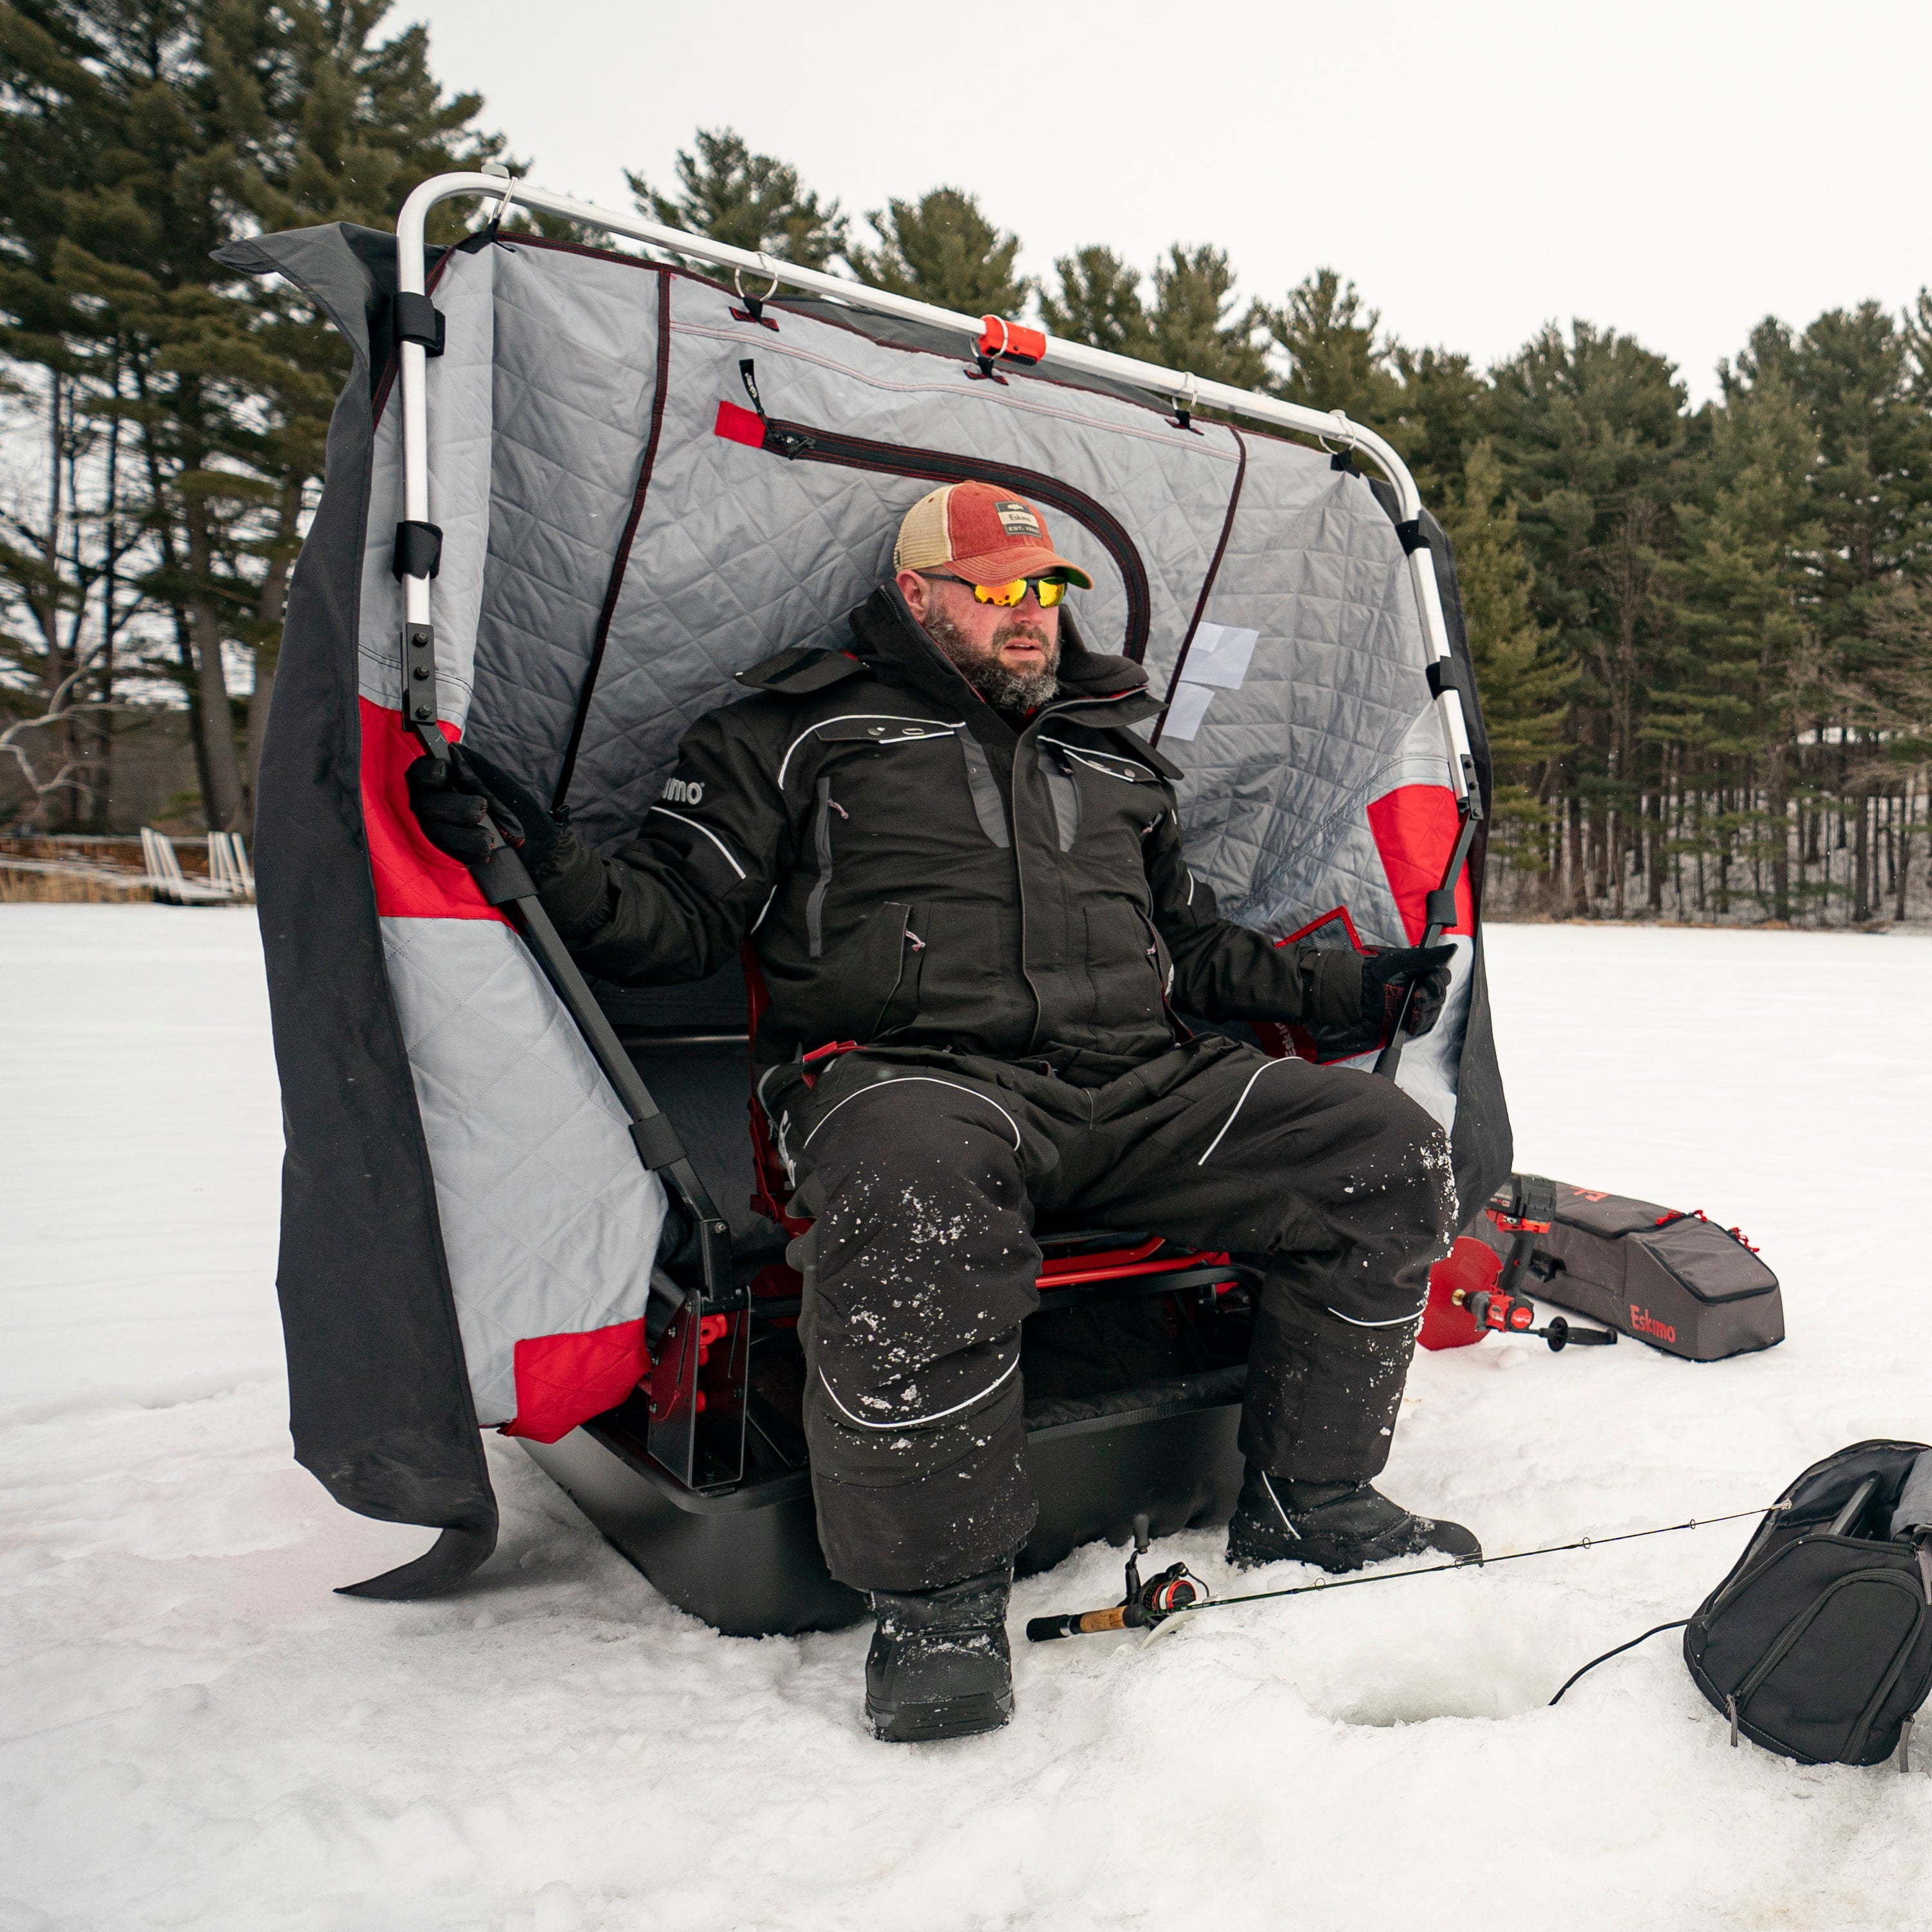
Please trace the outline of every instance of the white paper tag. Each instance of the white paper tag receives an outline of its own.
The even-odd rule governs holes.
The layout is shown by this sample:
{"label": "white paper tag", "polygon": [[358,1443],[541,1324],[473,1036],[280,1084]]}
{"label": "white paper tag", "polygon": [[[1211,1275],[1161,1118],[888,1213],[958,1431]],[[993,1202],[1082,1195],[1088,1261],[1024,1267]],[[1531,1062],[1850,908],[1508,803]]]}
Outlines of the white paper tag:
{"label": "white paper tag", "polygon": [[1210,686],[1184,681],[1178,686],[1169,706],[1162,735],[1164,739],[1193,740],[1215,692]]}
{"label": "white paper tag", "polygon": [[1181,672],[1183,682],[1231,689],[1240,688],[1249,669],[1258,635],[1257,630],[1203,622],[1198,626]]}

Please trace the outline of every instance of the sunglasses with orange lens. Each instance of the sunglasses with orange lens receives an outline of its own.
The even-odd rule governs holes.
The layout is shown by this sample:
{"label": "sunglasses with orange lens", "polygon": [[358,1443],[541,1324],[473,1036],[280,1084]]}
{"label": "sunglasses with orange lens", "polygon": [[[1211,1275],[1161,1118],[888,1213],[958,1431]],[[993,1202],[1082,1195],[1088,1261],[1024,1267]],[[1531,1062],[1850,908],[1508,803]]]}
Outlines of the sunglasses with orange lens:
{"label": "sunglasses with orange lens", "polygon": [[[1054,608],[1062,602],[1069,586],[1065,580],[1058,577],[1022,578],[993,585],[970,584],[977,602],[1002,608],[1015,608],[1022,603],[1030,590],[1034,592],[1042,609]],[[967,580],[947,574],[940,575],[940,580],[963,584]]]}

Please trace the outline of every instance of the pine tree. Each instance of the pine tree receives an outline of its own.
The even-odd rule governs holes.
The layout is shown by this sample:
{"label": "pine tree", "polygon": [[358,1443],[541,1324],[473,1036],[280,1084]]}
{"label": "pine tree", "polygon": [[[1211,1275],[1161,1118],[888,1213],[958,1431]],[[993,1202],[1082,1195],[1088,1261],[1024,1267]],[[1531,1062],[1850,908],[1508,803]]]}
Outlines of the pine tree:
{"label": "pine tree", "polygon": [[1046,326],[1056,337],[1126,356],[1144,358],[1153,346],[1152,332],[1141,293],[1141,277],[1108,248],[1094,244],[1055,260],[1058,293],[1042,293],[1040,306]]}
{"label": "pine tree", "polygon": [[850,224],[836,200],[826,204],[804,188],[796,168],[772,156],[752,152],[741,136],[729,128],[696,131],[694,151],[680,150],[675,162],[680,193],[668,196],[652,188],[642,174],[627,170],[626,178],[639,210],[661,224],[807,268],[822,270],[847,249]]}
{"label": "pine tree", "polygon": [[1767,910],[1784,921],[1810,896],[1807,881],[1792,879],[1786,822],[1797,774],[1792,750],[1820,694],[1806,560],[1821,539],[1810,519],[1809,477],[1817,461],[1816,437],[1791,384],[1790,332],[1768,320],[1760,326],[1737,368],[1720,368],[1721,404],[1712,415],[1712,443],[1696,500],[1676,507],[1684,554],[1666,572],[1675,592],[1680,648],[1657,669],[1648,728],[1654,740],[1674,748],[1696,783],[1764,800],[1725,812],[1670,842],[1673,856],[1745,860],[1769,866]]}
{"label": "pine tree", "polygon": [[1424,501],[1432,506],[1463,493],[1465,453],[1483,438],[1484,410],[1490,386],[1466,354],[1433,348],[1415,350],[1391,341],[1388,358],[1396,379],[1393,396],[1364,420],[1390,441],[1410,468]]}
{"label": "pine tree", "polygon": [[1254,341],[1255,319],[1252,308],[1234,315],[1236,279],[1226,251],[1205,244],[1190,249],[1176,242],[1154,271],[1154,302],[1149,317],[1149,359],[1184,374],[1252,391],[1264,387],[1268,372],[1264,354]]}
{"label": "pine tree", "polygon": [[1018,236],[998,230],[980,210],[976,197],[958,188],[940,187],[916,202],[892,199],[886,210],[871,212],[866,218],[880,238],[876,249],[852,245],[847,256],[860,280],[879,288],[970,316],[1017,316],[1025,306],[1032,285],[1016,273],[1015,265],[1021,244]]}
{"label": "pine tree", "polygon": [[[327,417],[347,364],[346,352],[292,288],[232,280],[208,258],[212,250],[254,220],[272,226],[346,218],[387,226],[406,187],[422,176],[495,155],[502,143],[466,136],[476,97],[445,100],[427,68],[428,39],[420,28],[376,42],[387,0],[122,0],[112,8],[82,0],[32,0],[0,11],[8,104],[0,116],[8,154],[29,161],[32,186],[0,208],[14,295],[32,292],[45,340],[89,365],[86,410],[121,439],[121,499],[103,518],[108,530],[138,530],[144,556],[133,591],[172,628],[172,667],[188,695],[205,814],[212,826],[246,826],[254,758],[267,705],[284,587],[308,494],[320,476]],[[228,658],[259,654],[243,750],[228,681]],[[64,140],[85,164],[52,172]],[[22,358],[25,341],[5,338],[0,346]]]}
{"label": "pine tree", "polygon": [[[196,88],[190,9],[171,0],[130,0],[111,8],[64,0],[26,0],[0,10],[0,130],[9,193],[0,200],[0,301],[21,326],[0,332],[0,351],[45,371],[48,386],[41,424],[67,454],[66,489],[50,491],[41,608],[58,604],[72,620],[64,650],[42,624],[44,682],[50,688],[87,664],[96,701],[111,697],[116,643],[142,601],[157,603],[173,620],[176,665],[188,694],[206,798],[232,772],[232,758],[209,774],[200,722],[205,690],[194,637],[199,602],[158,580],[152,535],[138,583],[128,536],[157,526],[156,399],[183,386],[165,360],[182,327],[184,280],[206,281],[207,251],[226,237],[206,192],[202,126],[210,103]],[[84,522],[100,530],[101,592],[92,637],[84,637],[91,566],[82,557]],[[82,512],[79,454],[83,444],[100,449],[112,486]],[[239,806],[232,784],[220,796],[230,812]],[[106,773],[92,773],[97,796]]]}
{"label": "pine tree", "polygon": [[1874,917],[1880,898],[1873,845],[1873,818],[1886,753],[1874,711],[1884,710],[1885,688],[1912,675],[1915,626],[1900,618],[1932,572],[1932,419],[1920,402],[1910,334],[1874,302],[1819,316],[1791,346],[1790,380],[1816,434],[1818,459],[1810,475],[1810,505],[1822,538],[1808,560],[1815,577],[1814,609],[1820,646],[1844,693],[1836,784],[1851,821],[1850,913],[1857,922]]}
{"label": "pine tree", "polygon": [[[266,230],[340,219],[387,229],[412,186],[425,177],[503,158],[504,139],[473,128],[482,98],[474,93],[447,96],[430,69],[428,29],[414,24],[385,41],[374,38],[390,10],[390,0],[299,0],[273,8],[268,35],[233,42],[210,32],[203,44],[234,136],[221,178],[224,194]],[[252,656],[254,676],[245,731],[244,784],[250,800],[273,686],[281,608],[306,507],[322,477],[328,419],[350,362],[346,344],[290,284],[254,280],[224,287],[229,327],[221,370],[255,405],[231,431],[230,452],[268,485],[247,533],[242,568],[253,601],[236,600],[233,633]],[[460,240],[466,215],[460,205],[445,204],[432,214],[431,239]],[[248,16],[232,6],[224,16],[232,24]]]}
{"label": "pine tree", "polygon": [[1496,778],[1491,847],[1522,871],[1543,870],[1542,837],[1550,815],[1538,796],[1542,768],[1560,750],[1567,672],[1551,656],[1549,640],[1531,608],[1533,575],[1523,550],[1515,511],[1505,494],[1502,468],[1492,445],[1485,439],[1468,451],[1459,484],[1440,499],[1440,518],[1453,547],[1463,615]]}
{"label": "pine tree", "polygon": [[1270,336],[1288,357],[1289,372],[1274,388],[1288,401],[1324,412],[1339,409],[1366,426],[1386,421],[1394,411],[1397,384],[1390,370],[1389,345],[1378,339],[1380,313],[1366,308],[1353,281],[1344,283],[1336,271],[1324,267],[1298,285],[1280,308],[1260,305],[1256,313]]}
{"label": "pine tree", "polygon": [[1645,784],[1654,760],[1645,717],[1654,670],[1670,644],[1672,610],[1664,568],[1678,541],[1672,506],[1690,494],[1694,425],[1684,416],[1684,392],[1670,364],[1629,338],[1576,321],[1568,338],[1552,325],[1494,371],[1487,418],[1534,574],[1534,609],[1576,677],[1568,758],[1569,903],[1576,911],[1603,899],[1622,914],[1630,856],[1642,851],[1654,892],[1664,833],[1660,824],[1639,822],[1657,797]]}

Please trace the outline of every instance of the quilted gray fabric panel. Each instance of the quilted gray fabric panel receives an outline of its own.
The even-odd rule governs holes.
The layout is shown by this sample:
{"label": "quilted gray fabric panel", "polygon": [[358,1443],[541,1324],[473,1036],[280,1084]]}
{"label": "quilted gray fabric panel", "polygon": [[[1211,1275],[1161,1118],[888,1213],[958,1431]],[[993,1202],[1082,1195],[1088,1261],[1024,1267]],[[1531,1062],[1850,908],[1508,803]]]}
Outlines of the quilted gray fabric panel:
{"label": "quilted gray fabric panel", "polygon": [[[1319,454],[1251,436],[1250,465],[1225,559],[1204,614],[1208,621],[1256,630],[1260,635],[1241,688],[1216,692],[1193,740],[1166,748],[1190,772],[1183,793],[1190,865],[1214,887],[1228,915],[1259,929],[1285,932],[1338,903],[1347,903],[1366,944],[1400,943],[1395,904],[1362,812],[1370,800],[1404,781],[1404,748],[1430,700],[1419,671],[1426,656],[1403,554],[1387,516],[1361,477],[1334,470]],[[1439,749],[1423,778],[1440,784],[1445,774]]]}
{"label": "quilted gray fabric panel", "polygon": [[490,546],[481,611],[471,741],[511,768],[554,778],[591,658],[601,604],[631,507],[650,427],[656,380],[658,274],[627,264],[568,256],[506,243],[497,248],[494,447],[492,451]]}
{"label": "quilted gray fabric panel", "polygon": [[514,1347],[518,1340],[592,1330],[642,1316],[666,1203],[662,1184],[640,1166],[622,1111],[527,950],[507,926],[494,920],[384,917],[386,956],[432,1160],[444,1246],[479,1422],[494,1426],[514,1416]]}
{"label": "quilted gray fabric panel", "polygon": [[[1224,520],[1235,463],[1231,437],[1191,436],[1129,404],[1052,386],[975,380],[964,360],[898,350],[826,323],[787,316],[778,334],[730,319],[731,298],[701,284],[671,284],[672,346],[668,408],[657,463],[614,614],[571,796],[580,830],[608,848],[629,834],[673,762],[678,737],[702,712],[736,695],[730,674],[791,644],[838,642],[846,615],[886,574],[897,522],[932,481],[776,457],[715,434],[719,402],[746,402],[738,365],[753,359],[764,404],[774,416],[900,450],[936,450],[1046,473],[1094,497],[1133,530],[1150,584],[1151,658],[1172,662]],[[1096,592],[1082,604],[1083,628],[1100,648],[1118,648],[1126,616],[1126,590],[1107,553],[1073,515],[1049,512],[1054,539],[1096,578]],[[487,633],[478,649],[487,659],[499,646]]]}

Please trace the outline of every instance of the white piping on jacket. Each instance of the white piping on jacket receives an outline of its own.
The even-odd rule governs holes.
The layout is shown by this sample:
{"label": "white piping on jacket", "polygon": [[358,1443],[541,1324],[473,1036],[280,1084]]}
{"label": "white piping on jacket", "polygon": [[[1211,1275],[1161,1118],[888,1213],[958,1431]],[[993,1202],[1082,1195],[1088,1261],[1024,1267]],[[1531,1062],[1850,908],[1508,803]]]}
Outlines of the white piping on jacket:
{"label": "white piping on jacket", "polygon": [[1016,1122],[1003,1106],[982,1092],[959,1083],[929,1076],[906,1075],[873,1083],[836,1103],[818,1121],[801,1146],[802,1154],[830,1118],[846,1104],[866,1095],[908,1083],[936,1084],[953,1088],[985,1101],[1002,1114],[1013,1132],[1015,1150],[1021,1149],[1022,1136]]}
{"label": "white piping on jacket", "polygon": [[1152,770],[1122,755],[1094,752],[1090,749],[1042,734],[1037,738],[1036,742],[1054,745],[1102,774],[1119,779],[1122,775],[1099,760],[1106,758],[1114,758],[1115,763],[1145,773],[1150,782],[1156,777]]}
{"label": "white piping on jacket", "polygon": [[1204,1165],[1224,1137],[1245,1102],[1250,1091],[1261,1073],[1277,1066],[1301,1064],[1292,1057],[1284,1060],[1269,1060],[1252,1074],[1221,1129],[1197,1161],[1197,1166]]}
{"label": "white piping on jacket", "polygon": [[1015,1373],[1021,1364],[1017,1352],[1012,1364],[982,1390],[935,1415],[884,1422],[871,1421],[854,1414],[839,1400],[820,1366],[819,1379],[835,1405],[850,1422],[862,1428],[883,1430],[921,1427],[931,1425],[985,1400]]}
{"label": "white piping on jacket", "polygon": [[[964,728],[965,721],[944,721],[907,717],[902,714],[880,713],[840,714],[818,722],[796,737],[784,754],[774,782],[782,793],[790,758],[801,743],[815,733],[834,723],[878,718],[890,720],[904,724],[932,728],[942,734],[950,734]],[[905,739],[882,740],[878,742],[909,742]],[[917,735],[922,738],[928,734],[922,732]]]}
{"label": "white piping on jacket", "polygon": [[1424,1303],[1411,1314],[1382,1321],[1369,1322],[1348,1316],[1332,1308],[1327,1311],[1339,1319],[1357,1327],[1371,1329],[1389,1326],[1401,1325],[1418,1319],[1426,1310],[1426,1298]]}
{"label": "white piping on jacket", "polygon": [[745,880],[748,875],[722,839],[701,824],[660,805],[654,805],[650,809],[671,818],[699,831],[714,844],[732,868],[740,880]]}

